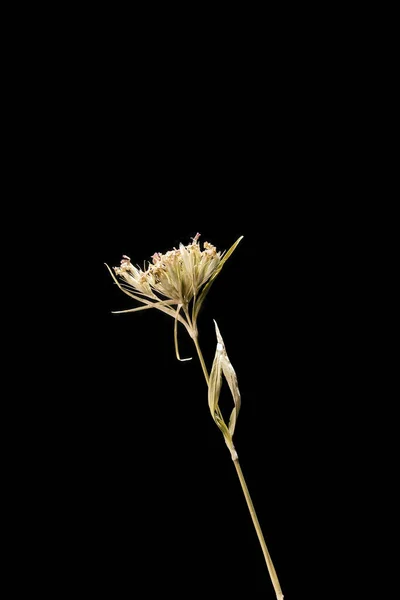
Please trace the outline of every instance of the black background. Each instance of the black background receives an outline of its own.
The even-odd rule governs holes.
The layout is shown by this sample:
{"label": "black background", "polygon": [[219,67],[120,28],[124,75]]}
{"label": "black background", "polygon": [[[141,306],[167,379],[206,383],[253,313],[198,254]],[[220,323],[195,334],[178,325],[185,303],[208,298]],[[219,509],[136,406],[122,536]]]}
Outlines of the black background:
{"label": "black background", "polygon": [[[88,320],[90,332],[81,365],[86,388],[79,393],[79,463],[77,492],[84,504],[78,511],[94,577],[99,577],[105,586],[126,588],[131,576],[136,585],[159,591],[166,586],[183,594],[192,585],[205,594],[209,589],[228,594],[244,588],[250,597],[275,597],[230,455],[208,409],[206,384],[191,343],[183,327],[179,335],[181,357],[194,356],[192,361],[179,363],[174,356],[173,319],[156,310],[114,316],[110,311],[130,308],[135,304],[116,287],[102,262],[117,266],[123,253],[140,265],[156,251],[163,252],[201,232],[201,240],[213,242],[219,249],[227,249],[241,235],[245,236],[212,287],[199,317],[200,339],[208,369],[212,363],[216,342],[212,319],[217,320],[231,360],[237,372],[242,398],[242,407],[235,434],[236,448],[285,595],[294,596],[297,588],[307,585],[307,572],[299,558],[310,543],[310,523],[315,545],[331,525],[325,521],[314,531],[325,502],[331,503],[334,493],[335,428],[342,375],[337,374],[349,367],[338,353],[343,286],[336,287],[334,261],[327,241],[333,233],[325,215],[316,229],[315,220],[304,204],[267,200],[251,203],[239,194],[212,194],[210,199],[199,193],[153,203],[141,186],[126,186],[133,199],[117,203],[115,215],[102,221],[96,244],[89,256],[92,267]],[[230,410],[230,396],[226,388],[220,401],[225,412]],[[271,192],[263,188],[264,197],[277,195],[275,179]]]}
{"label": "black background", "polygon": [[[235,434],[236,448],[286,599],[312,593],[310,581],[324,580],[332,588],[339,579],[327,564],[327,541],[341,525],[339,514],[345,502],[344,488],[359,460],[352,457],[349,471],[340,470],[338,459],[352,434],[356,384],[346,380],[356,372],[362,305],[352,292],[357,283],[363,249],[358,240],[366,209],[350,202],[357,191],[357,157],[352,146],[365,132],[358,120],[362,108],[351,92],[354,70],[337,70],[338,56],[333,45],[320,53],[321,39],[289,35],[285,19],[273,43],[263,30],[246,42],[234,32],[227,47],[216,34],[214,51],[200,35],[192,51],[166,34],[159,40],[150,26],[144,36],[87,22],[82,32],[69,36],[59,52],[48,58],[53,44],[43,44],[45,60],[24,58],[30,77],[31,112],[26,115],[27,153],[33,160],[28,185],[47,200],[44,215],[52,239],[45,249],[57,261],[45,288],[55,309],[44,374],[52,380],[51,399],[31,409],[44,428],[42,458],[31,457],[34,485],[50,534],[46,539],[58,590],[73,589],[80,577],[81,589],[118,599],[131,592],[139,597],[212,595],[274,598],[274,593],[230,455],[208,409],[206,384],[186,331],[180,331],[180,354],[194,359],[180,364],[174,356],[173,320],[157,310],[115,316],[110,311],[132,308],[133,302],[116,287],[104,265],[117,266],[123,253],[140,265],[154,254],[189,241],[197,233],[224,251],[241,235],[245,236],[210,290],[199,318],[200,341],[210,369],[216,345],[212,319],[217,321],[238,377],[243,402]],[[226,389],[220,402],[226,413],[231,403]],[[43,496],[39,472],[49,492]],[[60,316],[57,303],[60,297],[65,305]]]}

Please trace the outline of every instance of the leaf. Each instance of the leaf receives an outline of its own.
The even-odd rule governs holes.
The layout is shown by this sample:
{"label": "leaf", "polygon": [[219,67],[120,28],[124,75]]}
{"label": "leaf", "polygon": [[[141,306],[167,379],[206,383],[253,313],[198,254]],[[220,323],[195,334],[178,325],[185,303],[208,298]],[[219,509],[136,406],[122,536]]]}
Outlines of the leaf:
{"label": "leaf", "polygon": [[[237,455],[233,443],[233,436],[241,402],[240,393],[235,372],[226,352],[224,343],[216,322],[214,321],[216,330],[217,342],[217,346],[209,380],[208,401],[211,414],[215,422],[222,432],[226,443],[231,452],[233,461],[237,459]],[[218,404],[222,385],[222,376],[226,377],[234,402],[234,407],[231,413],[229,421],[229,426],[227,426],[224,420]]]}
{"label": "leaf", "polygon": [[215,319],[214,321],[218,343],[222,346],[221,357],[221,364],[222,370],[231,392],[234,403],[234,408],[232,411],[229,421],[229,430],[232,436],[234,432],[237,419],[241,404],[241,398],[236,373],[232,365],[226,352],[225,345],[216,322]]}
{"label": "leaf", "polygon": [[175,302],[167,300],[166,301],[154,302],[150,302],[148,305],[119,311],[112,311],[112,314],[118,314],[135,312],[148,309],[155,308],[159,308],[161,304],[162,305],[172,305],[177,303]]}
{"label": "leaf", "polygon": [[193,320],[196,321],[199,311],[204,300],[213,282],[221,270],[224,264],[234,251],[240,242],[244,238],[241,236],[231,247],[224,255],[215,271],[206,284],[196,301],[193,311]]}
{"label": "leaf", "polygon": [[218,405],[220,393],[222,385],[222,374],[221,359],[221,355],[217,347],[209,379],[208,390],[208,402],[211,414],[215,421],[215,416]]}

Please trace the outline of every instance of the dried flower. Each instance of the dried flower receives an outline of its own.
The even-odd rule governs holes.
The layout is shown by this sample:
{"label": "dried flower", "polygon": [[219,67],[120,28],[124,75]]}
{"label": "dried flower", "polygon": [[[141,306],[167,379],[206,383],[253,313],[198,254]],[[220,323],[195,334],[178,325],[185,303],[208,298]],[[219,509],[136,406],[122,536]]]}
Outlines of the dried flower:
{"label": "dried flower", "polygon": [[[114,268],[114,272],[106,265],[119,288],[130,297],[140,302],[142,306],[118,312],[124,313],[156,308],[173,317],[175,322],[174,335],[176,354],[180,361],[177,338],[177,327],[178,321],[184,325],[193,340],[208,387],[208,403],[212,417],[222,433],[229,449],[264,556],[277,599],[283,600],[282,590],[264,538],[260,524],[239,462],[239,458],[233,442],[233,437],[241,402],[241,398],[236,374],[227,354],[222,336],[215,321],[217,344],[210,376],[198,341],[197,318],[202,304],[213,282],[227,260],[242,239],[238,239],[226,253],[217,251],[212,244],[205,242],[202,250],[199,243],[200,234],[198,233],[187,246],[180,244],[178,249],[174,248],[164,254],[156,253],[152,256],[152,262],[142,269],[132,265],[129,257],[124,256],[119,267]],[[233,400],[234,405],[227,425],[224,419],[219,403],[223,377],[227,381]]]}
{"label": "dried flower", "polygon": [[198,232],[189,245],[185,246],[181,243],[178,249],[174,248],[164,254],[156,252],[152,257],[152,261],[144,270],[131,264],[130,257],[124,255],[119,267],[114,268],[115,273],[106,265],[118,286],[125,293],[144,305],[131,309],[116,312],[121,313],[134,312],[151,308],[156,308],[175,318],[175,345],[177,358],[180,359],[177,341],[177,321],[181,322],[186,328],[189,334],[194,339],[197,335],[197,328],[196,323],[200,308],[211,285],[227,260],[241,240],[243,236],[239,238],[227,252],[218,252],[212,244],[205,242],[202,250],[199,241],[200,235]]}

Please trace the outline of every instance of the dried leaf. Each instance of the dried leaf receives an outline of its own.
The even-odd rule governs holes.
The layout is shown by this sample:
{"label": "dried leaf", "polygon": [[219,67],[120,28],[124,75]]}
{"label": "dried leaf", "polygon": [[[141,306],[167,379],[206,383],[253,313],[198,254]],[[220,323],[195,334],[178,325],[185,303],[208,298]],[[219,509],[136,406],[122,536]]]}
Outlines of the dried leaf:
{"label": "dried leaf", "polygon": [[[224,343],[216,322],[214,321],[216,330],[217,340],[217,347],[210,375],[209,382],[208,401],[211,414],[215,422],[222,432],[224,436],[226,443],[231,452],[233,460],[237,460],[237,455],[232,440],[234,432],[241,401],[240,392],[238,386],[236,374],[226,352]],[[218,404],[222,386],[222,376],[226,377],[234,402],[234,407],[231,413],[229,421],[229,426],[227,426],[224,420]]]}
{"label": "dried leaf", "polygon": [[197,299],[195,304],[193,308],[193,317],[194,321],[196,320],[200,309],[203,302],[213,282],[221,270],[224,264],[234,251],[240,242],[244,238],[241,236],[231,247],[225,254],[219,264],[217,268],[205,286]]}

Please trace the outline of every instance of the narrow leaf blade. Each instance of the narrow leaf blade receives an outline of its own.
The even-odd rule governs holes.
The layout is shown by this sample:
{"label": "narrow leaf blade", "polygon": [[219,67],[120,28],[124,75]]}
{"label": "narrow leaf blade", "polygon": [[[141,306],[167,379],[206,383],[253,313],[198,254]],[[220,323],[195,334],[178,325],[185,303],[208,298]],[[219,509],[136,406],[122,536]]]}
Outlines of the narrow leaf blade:
{"label": "narrow leaf blade", "polygon": [[241,235],[238,239],[225,254],[221,260],[216,270],[204,287],[197,300],[193,312],[195,320],[196,319],[202,304],[212,284],[217,276],[220,272],[224,264],[234,251],[240,242],[244,238]]}

